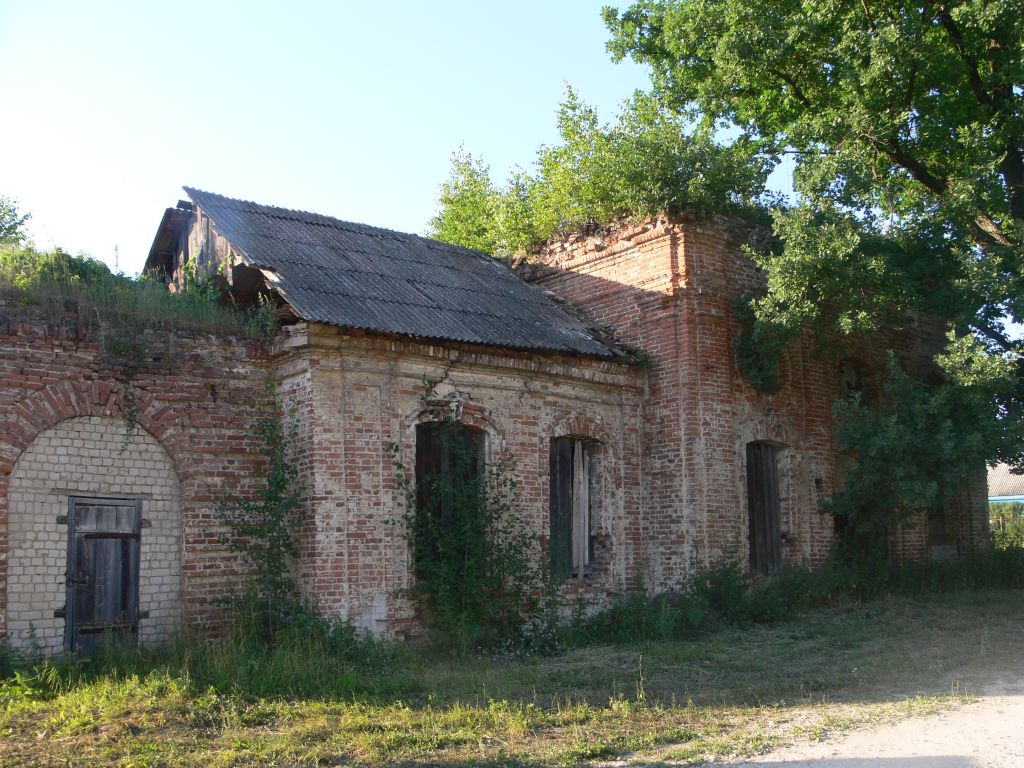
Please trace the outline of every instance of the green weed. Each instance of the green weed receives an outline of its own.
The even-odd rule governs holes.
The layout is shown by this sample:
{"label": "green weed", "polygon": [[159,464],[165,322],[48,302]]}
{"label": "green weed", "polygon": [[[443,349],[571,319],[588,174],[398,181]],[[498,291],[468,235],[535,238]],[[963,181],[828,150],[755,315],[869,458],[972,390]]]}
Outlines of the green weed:
{"label": "green weed", "polygon": [[295,765],[409,763],[558,765],[609,759],[697,761],[708,755],[752,755],[780,743],[957,705],[964,698],[954,693],[978,687],[1019,658],[1019,637],[1024,627],[1024,592],[975,591],[901,596],[808,609],[796,619],[738,626],[715,620],[679,638],[577,645],[554,657],[493,660],[477,653],[454,655],[449,648],[390,644],[322,620],[282,625],[272,644],[243,621],[214,643],[188,636],[156,651],[113,648],[90,659],[31,660],[5,650],[6,666],[0,687],[0,765],[64,764],[87,765]]}

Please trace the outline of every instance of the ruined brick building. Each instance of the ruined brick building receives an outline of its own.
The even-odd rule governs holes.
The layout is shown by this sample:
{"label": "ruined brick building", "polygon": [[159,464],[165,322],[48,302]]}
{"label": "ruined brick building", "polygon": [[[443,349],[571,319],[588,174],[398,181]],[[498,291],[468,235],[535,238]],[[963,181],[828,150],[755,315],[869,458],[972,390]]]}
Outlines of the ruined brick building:
{"label": "ruined brick building", "polygon": [[[733,345],[741,330],[732,301],[759,286],[760,276],[740,248],[764,236],[756,227],[718,216],[693,216],[625,224],[551,244],[518,273],[480,253],[414,236],[187,189],[190,200],[166,211],[147,262],[174,286],[187,268],[210,271],[240,298],[263,292],[279,304],[284,325],[268,349],[212,338],[180,339],[173,357],[147,360],[128,383],[104,362],[95,341],[10,322],[0,327],[0,631],[18,646],[34,641],[49,649],[83,646],[119,619],[146,641],[215,618],[217,599],[238,583],[239,568],[216,534],[216,500],[224,488],[246,488],[258,454],[250,430],[251,408],[272,379],[285,412],[294,418],[301,491],[299,583],[321,612],[379,632],[404,633],[417,622],[413,607],[401,593],[413,577],[399,518],[404,502],[387,446],[396,445],[405,468],[429,460],[433,401],[444,403],[490,459],[513,460],[526,516],[542,544],[569,564],[568,591],[595,606],[631,590],[674,589],[695,565],[738,553],[758,573],[772,573],[783,564],[819,564],[829,551],[835,522],[818,507],[833,492],[852,458],[836,454],[831,407],[846,387],[876,388],[880,354],[894,345],[906,356],[923,355],[925,331],[908,326],[845,357],[817,352],[808,338],[788,348],[775,393],[756,392],[737,369]],[[963,554],[987,540],[983,487],[890,538],[894,558]],[[87,615],[98,589],[117,616]]]}

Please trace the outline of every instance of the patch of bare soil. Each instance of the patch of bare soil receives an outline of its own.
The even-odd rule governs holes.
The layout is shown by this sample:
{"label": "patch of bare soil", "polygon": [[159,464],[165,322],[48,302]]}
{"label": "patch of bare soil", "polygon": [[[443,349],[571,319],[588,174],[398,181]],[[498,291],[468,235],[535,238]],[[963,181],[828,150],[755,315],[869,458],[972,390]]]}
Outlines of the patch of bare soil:
{"label": "patch of bare soil", "polygon": [[991,682],[982,689],[976,702],[929,716],[912,718],[895,724],[838,735],[819,742],[794,745],[752,760],[707,764],[737,768],[1024,768],[1024,677],[1010,677]]}

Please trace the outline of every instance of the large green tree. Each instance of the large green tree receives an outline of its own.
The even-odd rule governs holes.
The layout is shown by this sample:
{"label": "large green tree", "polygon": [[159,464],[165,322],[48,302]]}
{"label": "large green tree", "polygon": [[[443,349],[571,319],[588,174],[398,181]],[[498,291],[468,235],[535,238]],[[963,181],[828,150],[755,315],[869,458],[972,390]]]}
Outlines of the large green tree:
{"label": "large green tree", "polygon": [[[775,228],[783,243],[780,252],[758,256],[768,275],[769,291],[751,307],[761,326],[784,336],[810,324],[838,335],[869,332],[894,317],[925,313],[948,322],[948,346],[935,360],[943,383],[924,386],[911,371],[892,370],[890,393],[880,413],[844,404],[844,443],[861,454],[861,505],[928,506],[982,459],[1022,460],[1021,404],[1024,399],[1024,342],[1004,322],[1024,323],[1024,9],[1020,0],[907,1],[895,0],[641,0],[625,10],[604,9],[612,56],[633,58],[652,67],[653,92],[666,107],[713,126],[729,125],[770,159],[795,155],[796,205],[775,213]],[[928,460],[914,463],[914,444]],[[948,447],[934,451],[937,435]]]}

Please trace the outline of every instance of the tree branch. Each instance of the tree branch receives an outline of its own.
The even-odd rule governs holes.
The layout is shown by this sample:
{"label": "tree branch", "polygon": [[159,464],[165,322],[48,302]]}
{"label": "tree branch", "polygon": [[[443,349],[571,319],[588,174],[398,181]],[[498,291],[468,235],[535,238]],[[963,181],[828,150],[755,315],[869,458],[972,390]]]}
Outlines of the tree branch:
{"label": "tree branch", "polygon": [[[936,14],[952,45],[964,65],[969,85],[977,101],[988,108],[990,115],[999,118],[998,113],[1004,106],[1007,100],[1012,97],[1012,88],[997,88],[987,89],[981,75],[978,61],[968,52],[963,34],[945,5]],[[1000,171],[1007,185],[1011,213],[1015,219],[1024,220],[1024,154],[1021,150],[1021,142],[1013,137],[1008,137],[1004,155],[999,165]],[[998,123],[1005,128],[1005,120],[999,119]]]}
{"label": "tree branch", "polygon": [[937,14],[938,19],[959,56],[964,63],[969,83],[976,99],[981,103],[989,107],[994,107],[993,95],[985,89],[979,71],[978,63],[966,50],[962,33],[946,7],[943,7]]}
{"label": "tree branch", "polygon": [[771,68],[766,68],[766,71],[782,80],[785,84],[789,86],[794,96],[805,108],[812,109],[812,104],[810,100],[806,95],[793,77],[779,70]]}
{"label": "tree branch", "polygon": [[[920,161],[907,153],[895,136],[883,141],[866,134],[862,134],[871,145],[888,156],[895,163],[906,170],[911,176],[938,197],[945,197],[950,192],[950,182],[946,177],[935,174]],[[1000,226],[989,214],[981,210],[975,210],[973,224],[980,244],[1009,247],[1013,245]]]}
{"label": "tree branch", "polygon": [[919,160],[907,154],[897,138],[891,137],[886,141],[882,141],[870,136],[864,136],[868,141],[880,151],[887,155],[898,165],[908,171],[914,179],[920,182],[930,191],[939,196],[943,196],[949,192],[949,180],[932,172]]}
{"label": "tree branch", "polygon": [[1024,152],[1010,140],[1005,154],[1000,163],[1000,169],[1008,188],[1011,215],[1017,220],[1024,221]]}
{"label": "tree branch", "polygon": [[1002,350],[1006,352],[1019,351],[1019,345],[1011,340],[1007,335],[988,324],[972,323],[972,327],[978,332],[990,340],[995,342]]}

